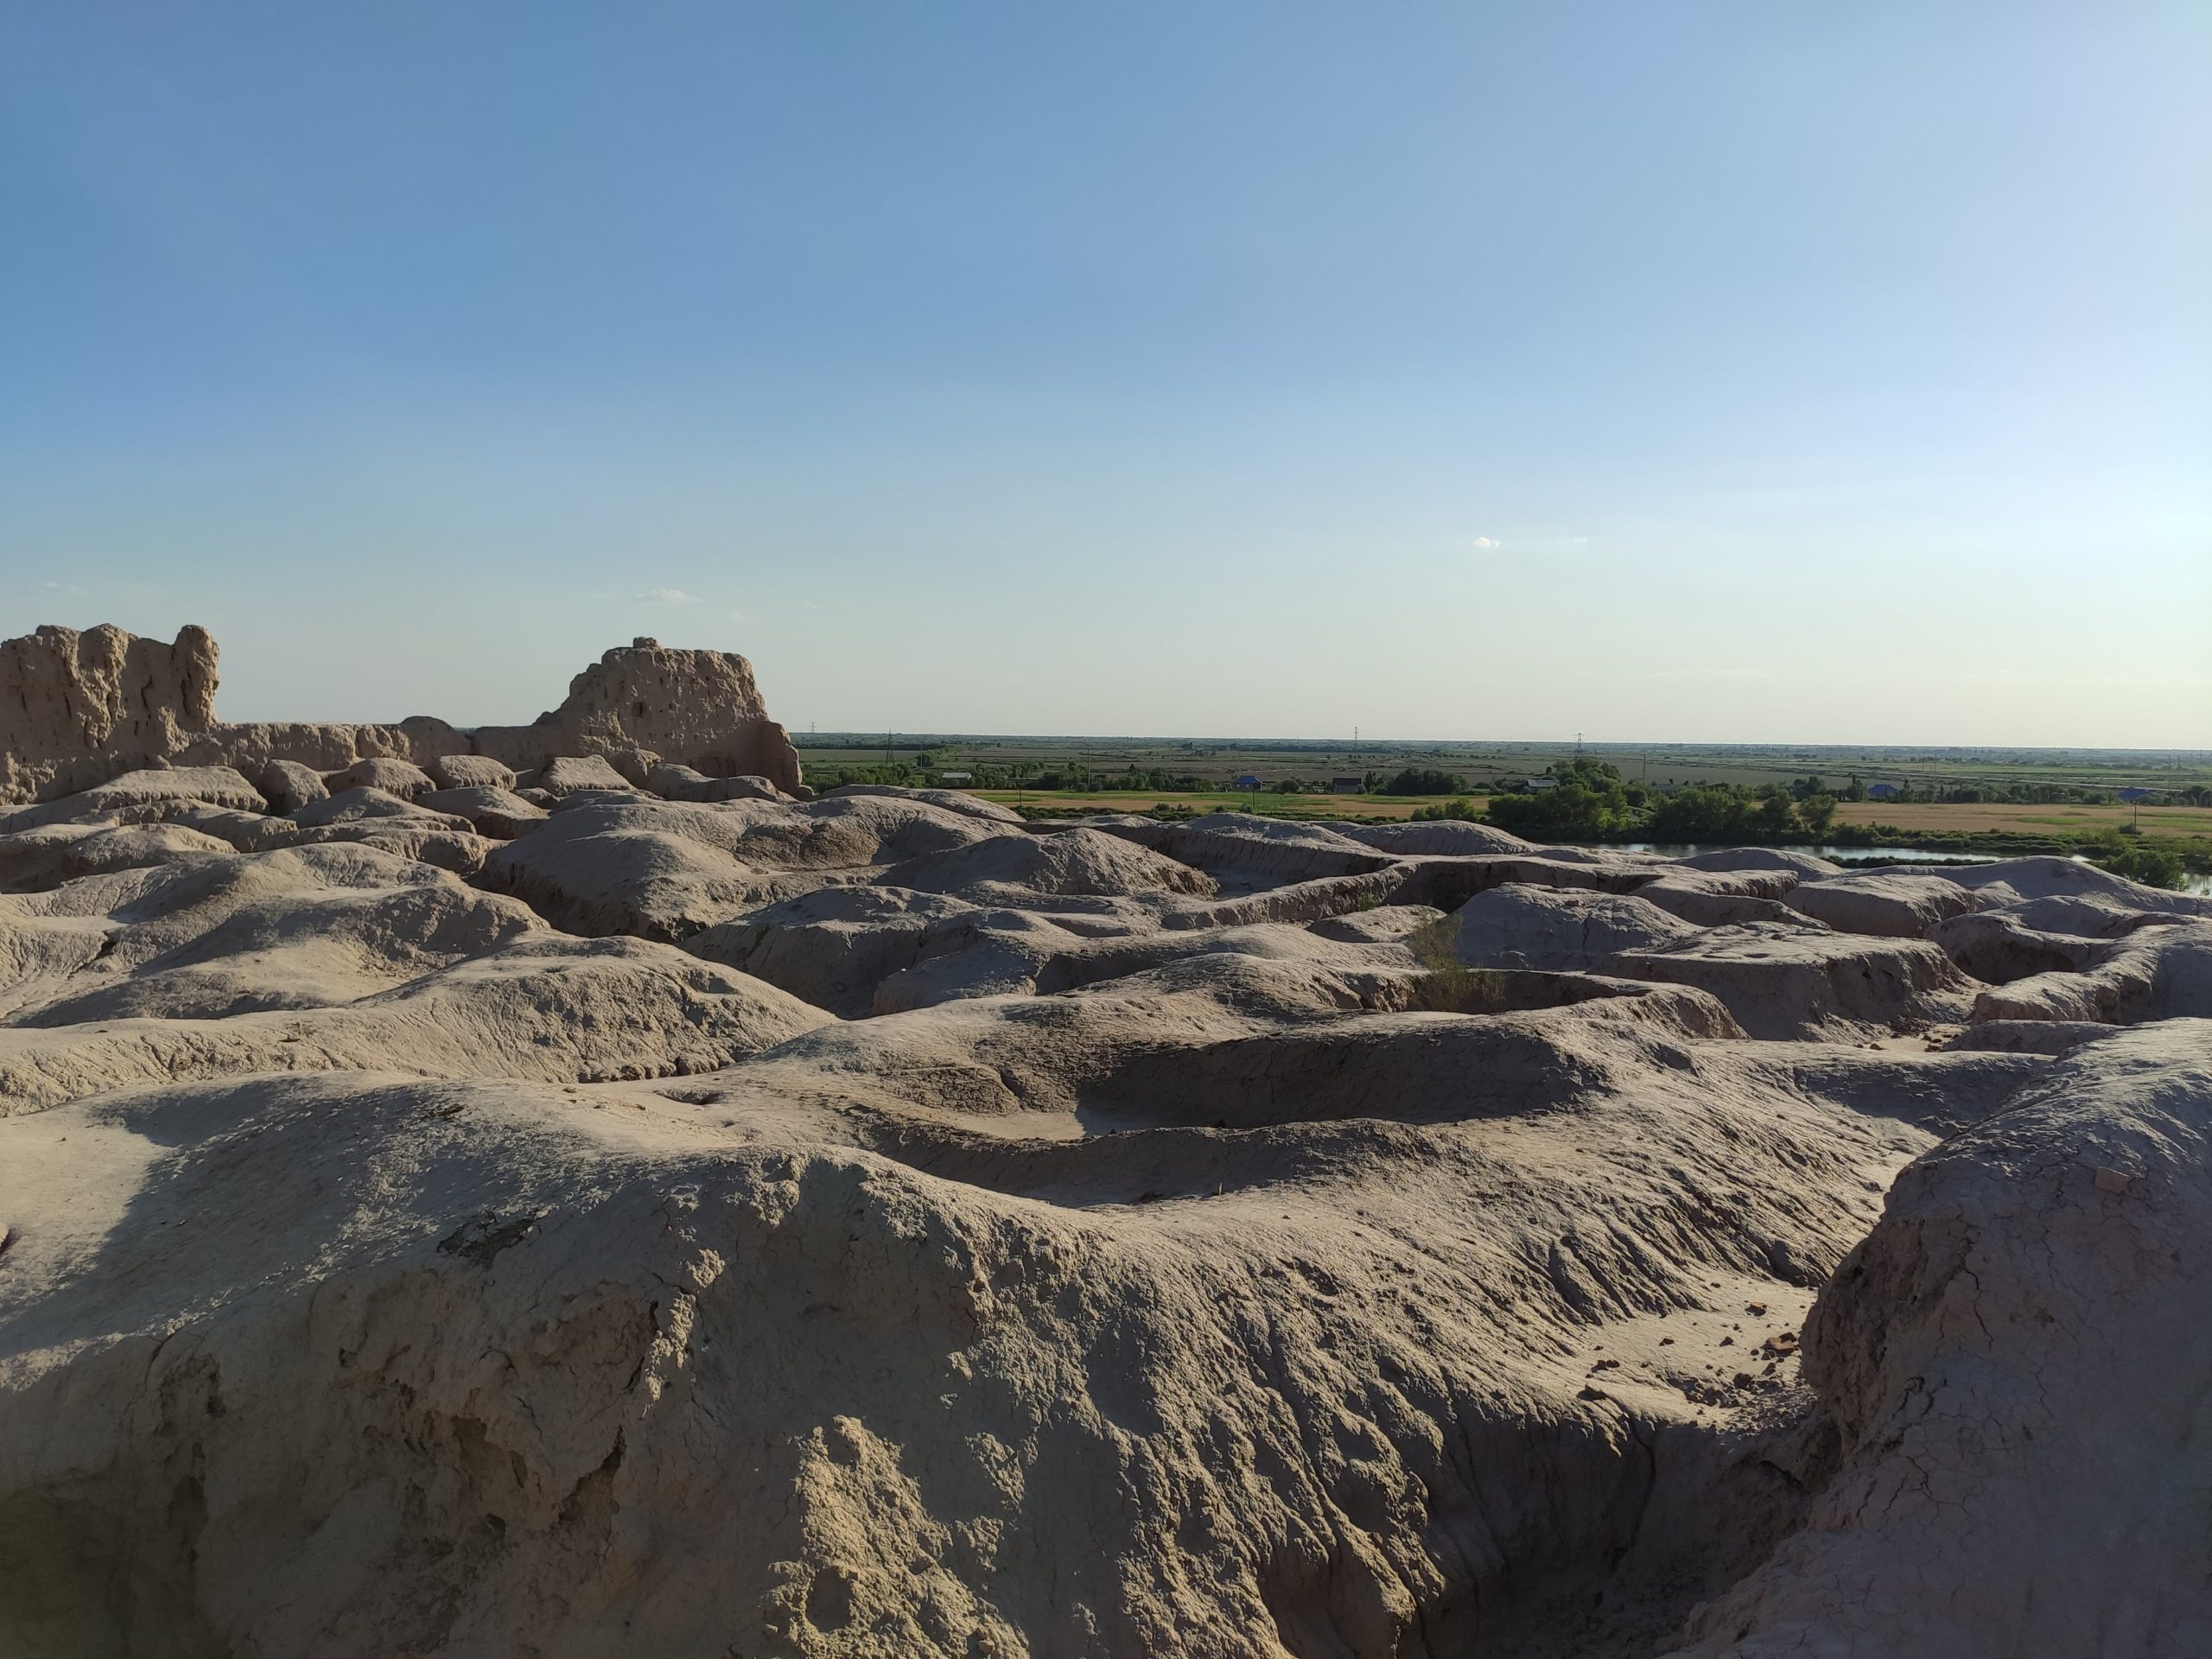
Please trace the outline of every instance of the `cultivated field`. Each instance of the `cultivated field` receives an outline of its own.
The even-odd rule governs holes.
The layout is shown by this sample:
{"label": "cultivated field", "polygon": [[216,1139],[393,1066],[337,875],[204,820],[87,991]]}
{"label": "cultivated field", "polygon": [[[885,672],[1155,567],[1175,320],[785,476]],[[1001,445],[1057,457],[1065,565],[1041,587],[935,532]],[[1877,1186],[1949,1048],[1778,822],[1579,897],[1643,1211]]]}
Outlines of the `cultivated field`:
{"label": "cultivated field", "polygon": [[1056,791],[974,790],[980,798],[1020,808],[1054,811],[1145,813],[1163,805],[1199,811],[1231,810],[1268,816],[1315,818],[1407,818],[1420,806],[1437,804],[1440,798],[1347,794],[1281,794],[1266,791]]}
{"label": "cultivated field", "polygon": [[[2088,837],[2104,835],[2139,820],[2145,835],[2212,843],[2212,808],[2135,809],[2120,806],[1910,804],[1861,802],[1840,804],[1834,820],[1839,826],[1881,826],[1932,837],[1989,833]],[[979,790],[971,791],[986,799],[1039,810],[1145,813],[1160,806],[1314,818],[1408,818],[1420,806],[1437,804],[1437,798],[1313,794],[1282,795],[1267,791],[1068,791]],[[1471,798],[1478,810],[1486,804],[1487,797]]]}
{"label": "cultivated field", "polygon": [[[855,734],[803,734],[793,737],[809,773],[894,765],[933,771],[1025,767],[1033,774],[1081,768],[1102,782],[1134,769],[1194,777],[1211,788],[1226,791],[1234,779],[1249,773],[1268,785],[1287,778],[1311,783],[1344,775],[1390,774],[1408,766],[1457,772],[1480,794],[1501,779],[1536,775],[1579,753],[1573,742],[1376,741],[991,736],[901,734],[872,738]],[[1628,781],[1657,787],[1696,782],[1751,785],[1817,774],[1839,791],[1853,779],[1917,789],[2031,785],[2108,790],[2135,786],[2170,791],[2212,783],[2212,751],[1910,749],[1878,747],[1591,743],[1579,752],[1617,766]],[[1204,796],[1180,794],[1183,804],[1199,804]]]}
{"label": "cultivated field", "polygon": [[2056,804],[1967,804],[1860,802],[1840,804],[1834,821],[1840,825],[1886,825],[1901,830],[1933,836],[1994,832],[2033,835],[2099,836],[2139,822],[2145,836],[2212,841],[2212,809],[2183,807],[2133,809],[2130,807]]}

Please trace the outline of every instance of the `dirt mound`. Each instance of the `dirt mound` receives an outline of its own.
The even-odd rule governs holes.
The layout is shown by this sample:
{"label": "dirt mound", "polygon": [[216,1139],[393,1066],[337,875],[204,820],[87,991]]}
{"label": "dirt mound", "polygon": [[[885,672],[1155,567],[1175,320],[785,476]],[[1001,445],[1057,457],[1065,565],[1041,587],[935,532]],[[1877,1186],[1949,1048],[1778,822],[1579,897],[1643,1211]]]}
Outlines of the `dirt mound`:
{"label": "dirt mound", "polygon": [[124,821],[149,807],[174,804],[202,804],[258,813],[268,810],[267,798],[241,774],[226,766],[151,769],[126,772],[93,788],[37,806],[21,809],[0,820],[8,828],[23,830],[59,822]]}
{"label": "dirt mound", "polygon": [[1637,897],[1575,889],[1549,889],[1514,884],[1478,893],[1458,911],[1453,954],[1470,966],[1582,970],[1600,968],[1623,951],[1654,949],[1699,937],[1698,929]]}
{"label": "dirt mound", "polygon": [[1885,872],[1849,875],[1802,882],[1791,890],[1783,901],[1791,908],[1844,932],[1904,938],[1923,938],[1939,923],[1976,909],[1984,896],[1943,877]]}
{"label": "dirt mound", "polygon": [[1973,890],[2010,889],[2001,898],[2033,900],[2067,898],[2100,899],[2132,912],[2212,917],[2212,897],[2156,889],[2111,874],[2085,861],[2054,856],[2037,856],[1980,864],[1896,868],[1891,874],[1935,876]]}
{"label": "dirt mound", "polygon": [[427,794],[440,787],[428,772],[409,762],[386,756],[365,758],[323,779],[326,789],[334,794],[361,787],[408,800]]}
{"label": "dirt mound", "polygon": [[1027,822],[1012,808],[958,791],[938,789],[906,790],[887,785],[852,784],[830,791],[824,798],[832,799],[868,797],[921,802],[937,808],[1012,826],[1021,826]]}
{"label": "dirt mound", "polygon": [[1390,861],[1347,836],[1320,826],[1224,812],[1179,823],[1131,817],[1097,819],[1095,826],[1217,877],[1224,893],[1376,870]]}
{"label": "dirt mound", "polygon": [[1701,927],[1719,926],[1760,921],[1803,925],[1808,917],[1787,905],[1783,898],[1796,887],[1798,879],[1795,872],[1756,870],[1743,872],[1687,871],[1666,874],[1634,887],[1635,897]]}
{"label": "dirt mound", "polygon": [[505,765],[486,755],[466,753],[437,756],[429,762],[427,770],[441,791],[477,788],[514,789],[518,780],[516,772]]}
{"label": "dirt mound", "polygon": [[1397,855],[1463,855],[1529,853],[1535,850],[1533,844],[1516,836],[1488,825],[1459,820],[1349,827],[1342,833],[1363,844]]}
{"label": "dirt mound", "polygon": [[530,785],[558,799],[588,791],[612,791],[618,794],[630,791],[634,786],[601,755],[580,757],[556,756],[527,774]]}
{"label": "dirt mound", "polygon": [[1078,828],[1041,836],[1023,834],[996,836],[956,849],[927,855],[891,867],[876,878],[880,883],[920,891],[960,893],[987,899],[1084,895],[1131,895],[1141,893],[1210,895],[1217,890],[1215,880],[1189,866],[1093,830]]}
{"label": "dirt mound", "polygon": [[426,810],[463,818],[478,833],[495,839],[510,840],[527,832],[547,817],[547,810],[505,788],[485,785],[437,790],[419,798],[417,804]]}
{"label": "dirt mound", "polygon": [[1897,1181],[1880,1221],[1822,1292],[1804,1329],[1805,1371],[1844,1437],[1844,1466],[1776,1560],[1699,1616],[1696,1655],[1853,1655],[2179,1654],[2212,1648],[2212,1584],[2204,1574],[2202,1521],[2212,1482],[2199,1389],[2183,1381],[2212,1375],[2212,1324],[2177,1312],[2201,1307],[2212,1272],[2212,1025],[2187,1021],[2080,1047],[2010,1109],[1923,1156]]}
{"label": "dirt mound", "polygon": [[1791,873],[1804,880],[1820,880],[1845,874],[1845,866],[1815,855],[1790,850],[1765,848],[1738,848],[1687,855],[1676,861],[1684,868],[1708,872],[1770,871]]}
{"label": "dirt mound", "polygon": [[2204,1644],[2202,1300],[2212,1027],[2171,1016],[2212,1010],[2212,923],[2119,883],[2027,865],[1961,884],[1923,940],[1769,918],[1809,889],[1917,915],[1924,872],[1874,880],[1783,861],[1694,868],[1641,855],[1349,834],[1241,817],[1106,820],[1040,834],[971,800],[877,789],[794,802],[643,742],[690,727],[619,663],[526,762],[590,758],[566,798],[414,749],[338,760],[421,760],[438,791],[270,789],[156,767],[0,831],[0,1651],[40,1655],[887,1654],[1641,1659],[1654,1653],[2188,1651]]}
{"label": "dirt mound", "polygon": [[1777,1039],[1827,1038],[1851,1040],[1911,1031],[1965,1018],[1971,1002],[1970,983],[1938,946],[1923,941],[1880,939],[1761,925],[1716,929],[1662,948],[1623,950],[1608,960],[1607,971],[1704,989],[1719,999],[1752,1036]]}
{"label": "dirt mound", "polygon": [[[647,1091],[357,1077],[264,1079],[120,1092],[9,1122],[0,1203],[22,1226],[4,1280],[0,1489],[39,1520],[10,1537],[38,1602],[0,1608],[55,1646],[185,1630],[213,1644],[333,1655],[527,1644],[550,1653],[684,1645],[741,1621],[768,1650],[965,1653],[988,1643],[1123,1652],[1507,1648],[1588,1604],[1580,1564],[1605,1561],[1651,1595],[1637,1628],[1679,1613],[1672,1598],[1750,1565],[1738,1541],[1644,1540],[1638,1518],[1654,1509],[1722,1507],[1758,1535],[1787,1529],[1804,1499],[1763,1463],[1712,1456],[1720,1416],[1761,1394],[1728,1381],[1731,1346],[1783,1325],[1872,1212],[1863,1185],[1901,1155],[1891,1129],[1706,1076],[1655,1090],[1610,1037],[1457,1026],[1475,1049],[1441,1065],[1422,1056],[1420,1020],[1363,1038],[1287,1122],[1224,1131],[1168,1123],[1008,1153],[1044,1202],[918,1168],[967,1141],[903,1140],[897,1157],[852,1145],[789,1044],[751,1088],[733,1072],[702,1105]],[[1039,1025],[1017,1039],[1033,1067],[1109,1065],[1154,1023],[1144,1002],[1105,1002],[1089,1023],[1090,1061]],[[1419,1123],[1368,1119],[1353,1081],[1413,1061],[1429,1081]],[[938,1011],[884,1053],[887,1084],[964,1052],[928,1032]],[[1453,1077],[1492,1076],[1518,1053],[1516,1090],[1457,1105]],[[1254,1075],[1234,1042],[1184,1090],[1196,1117],[1209,1079]],[[842,1092],[945,1135],[855,1073]],[[1815,1223],[1802,1196],[1825,1186],[1862,1194]],[[225,1312],[177,1333],[168,1313],[184,1297]],[[1153,1064],[1119,1085],[1141,1100],[1170,1071]],[[1679,1173],[1663,1173],[1635,1143],[1657,1132]],[[1294,1043],[1279,1075],[1311,1077],[1314,1049]],[[986,1004],[960,1015],[979,1036],[1006,1023]],[[122,1571],[142,1592],[120,1608],[102,1590]],[[176,1508],[179,1458],[200,1497]],[[1097,1155],[1056,1168],[1055,1145]],[[1021,1000],[1042,1014],[1083,999]]]}

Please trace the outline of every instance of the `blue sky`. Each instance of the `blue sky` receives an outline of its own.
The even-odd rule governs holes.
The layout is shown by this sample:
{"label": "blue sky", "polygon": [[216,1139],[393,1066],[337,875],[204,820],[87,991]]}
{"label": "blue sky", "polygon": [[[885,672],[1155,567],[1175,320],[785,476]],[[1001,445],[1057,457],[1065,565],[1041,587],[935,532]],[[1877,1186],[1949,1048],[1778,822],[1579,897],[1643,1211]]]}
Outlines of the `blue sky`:
{"label": "blue sky", "polygon": [[779,716],[804,728],[1204,734],[2212,746],[2212,9],[2202,5],[652,4],[0,4],[0,632],[108,620],[164,637],[196,620],[223,642],[228,717],[527,719],[598,651],[641,632],[750,655]]}

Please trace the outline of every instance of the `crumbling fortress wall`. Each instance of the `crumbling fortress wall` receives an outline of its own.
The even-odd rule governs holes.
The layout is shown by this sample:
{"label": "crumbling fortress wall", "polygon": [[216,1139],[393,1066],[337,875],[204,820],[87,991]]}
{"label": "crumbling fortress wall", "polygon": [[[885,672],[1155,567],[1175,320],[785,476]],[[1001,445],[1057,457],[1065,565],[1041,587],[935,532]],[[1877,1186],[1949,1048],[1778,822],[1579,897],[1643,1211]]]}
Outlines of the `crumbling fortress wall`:
{"label": "crumbling fortress wall", "polygon": [[218,648],[206,629],[188,625],[168,645],[105,625],[84,632],[53,626],[0,643],[0,801],[16,802],[91,787],[120,772],[185,750],[213,728]]}
{"label": "crumbling fortress wall", "polygon": [[559,756],[642,753],[717,777],[758,774],[788,792],[800,784],[800,763],[785,728],[769,718],[747,660],[731,652],[664,647],[650,638],[610,651],[572,680],[567,699],[529,725],[461,729],[428,715],[385,723],[219,722],[214,710],[219,648],[205,628],[187,625],[170,645],[108,625],[82,632],[50,626],[0,644],[0,804],[31,801],[83,791],[129,771],[160,765],[230,765],[253,777],[271,760],[291,760],[325,772],[379,755],[421,764],[451,754],[482,753],[523,771]]}

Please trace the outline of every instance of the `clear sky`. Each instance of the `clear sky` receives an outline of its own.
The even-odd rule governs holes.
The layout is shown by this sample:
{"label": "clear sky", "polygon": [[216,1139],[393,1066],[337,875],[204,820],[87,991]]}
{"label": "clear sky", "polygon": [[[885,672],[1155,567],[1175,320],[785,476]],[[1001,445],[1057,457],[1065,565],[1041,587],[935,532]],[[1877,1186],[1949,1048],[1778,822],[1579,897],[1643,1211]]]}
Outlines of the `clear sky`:
{"label": "clear sky", "polygon": [[747,653],[779,718],[828,729],[1857,741],[2212,747],[2212,5],[2098,3],[51,3],[0,0],[0,633],[48,621],[216,632],[228,717],[528,719],[600,650],[639,633]]}

